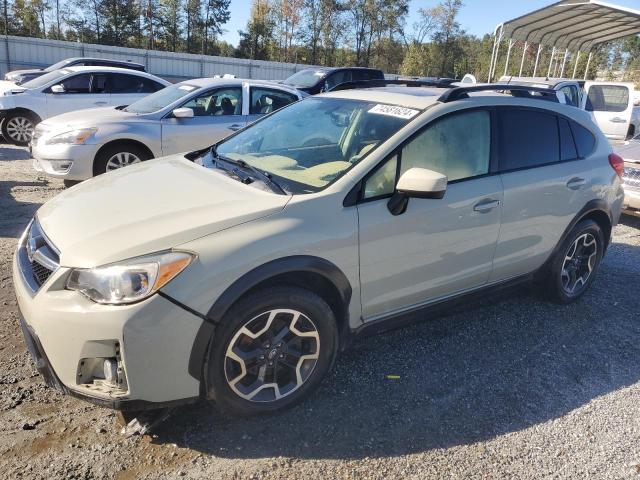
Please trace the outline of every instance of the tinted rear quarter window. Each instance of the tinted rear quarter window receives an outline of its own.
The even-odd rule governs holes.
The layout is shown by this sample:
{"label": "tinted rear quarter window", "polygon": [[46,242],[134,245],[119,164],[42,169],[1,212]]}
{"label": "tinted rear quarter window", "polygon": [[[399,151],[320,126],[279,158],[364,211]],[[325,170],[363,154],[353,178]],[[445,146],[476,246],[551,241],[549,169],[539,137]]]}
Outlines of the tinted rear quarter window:
{"label": "tinted rear quarter window", "polygon": [[499,141],[498,150],[500,167],[502,171],[539,166],[559,161],[560,144],[557,117],[552,114],[535,110],[519,109],[499,110]]}
{"label": "tinted rear quarter window", "polygon": [[595,137],[589,130],[573,121],[569,123],[575,140],[578,154],[580,158],[584,158],[590,155],[593,151],[595,147],[596,141]]}
{"label": "tinted rear quarter window", "polygon": [[560,136],[560,146],[561,150],[560,153],[562,161],[578,159],[578,155],[572,132],[568,120],[564,118],[559,117],[558,121]]}

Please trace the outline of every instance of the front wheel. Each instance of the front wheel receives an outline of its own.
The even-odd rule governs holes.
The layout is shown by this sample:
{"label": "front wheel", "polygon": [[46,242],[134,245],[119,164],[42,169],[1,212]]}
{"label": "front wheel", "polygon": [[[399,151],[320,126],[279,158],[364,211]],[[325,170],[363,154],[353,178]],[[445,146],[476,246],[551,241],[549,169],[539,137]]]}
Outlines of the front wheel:
{"label": "front wheel", "polygon": [[332,366],[337,353],[338,335],[334,313],[327,303],[315,293],[295,287],[273,287],[247,296],[233,306],[217,328],[210,351],[208,372],[208,384],[217,404],[224,412],[236,415],[248,415],[268,413],[287,408],[300,401],[315,389]]}
{"label": "front wheel", "polygon": [[151,155],[143,148],[134,144],[123,143],[107,147],[99,152],[94,162],[94,174],[95,176],[138,163],[150,159]]}
{"label": "front wheel", "polygon": [[38,122],[35,116],[26,112],[21,112],[17,113],[12,113],[7,116],[2,123],[2,133],[6,141],[15,144],[13,145],[25,146],[30,142],[35,126]]}
{"label": "front wheel", "polygon": [[601,262],[604,253],[605,241],[602,229],[594,220],[583,220],[578,223],[565,239],[555,255],[551,263],[547,280],[545,286],[552,300],[564,304],[573,302],[583,295],[593,281],[597,270]]}

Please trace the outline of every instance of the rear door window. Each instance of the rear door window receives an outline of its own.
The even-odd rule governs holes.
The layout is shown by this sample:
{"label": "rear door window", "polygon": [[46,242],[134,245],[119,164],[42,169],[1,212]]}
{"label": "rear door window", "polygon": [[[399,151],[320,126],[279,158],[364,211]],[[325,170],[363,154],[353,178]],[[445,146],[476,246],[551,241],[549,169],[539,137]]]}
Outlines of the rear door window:
{"label": "rear door window", "polygon": [[249,114],[253,115],[270,113],[298,100],[297,96],[293,94],[279,90],[259,87],[250,87],[250,109]]}
{"label": "rear door window", "polygon": [[499,140],[498,145],[499,165],[500,171],[507,171],[534,167],[560,161],[560,141],[557,117],[552,114],[536,110],[522,109],[506,109],[498,111],[499,121]]}
{"label": "rear door window", "polygon": [[113,73],[108,75],[108,89],[109,93],[116,94],[146,93],[150,93],[157,90],[152,89],[144,77],[134,75],[120,74]]}
{"label": "rear door window", "polygon": [[325,89],[329,90],[342,83],[349,82],[352,80],[351,71],[349,70],[341,70],[336,72],[329,75],[325,81]]}
{"label": "rear door window", "polygon": [[623,112],[629,107],[629,90],[626,86],[614,85],[591,85],[589,89],[585,107],[587,111]]}

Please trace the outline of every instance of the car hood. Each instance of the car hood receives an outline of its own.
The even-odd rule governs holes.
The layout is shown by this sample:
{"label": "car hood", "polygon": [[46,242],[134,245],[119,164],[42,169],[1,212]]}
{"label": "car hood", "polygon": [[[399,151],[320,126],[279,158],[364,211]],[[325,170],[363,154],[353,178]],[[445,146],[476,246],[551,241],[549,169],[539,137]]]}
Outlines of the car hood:
{"label": "car hood", "polygon": [[624,142],[612,145],[615,153],[622,157],[625,161],[630,162],[636,162],[640,163],[640,139],[635,139]]}
{"label": "car hood", "polygon": [[223,172],[198,166],[178,154],[132,166],[93,178],[62,193],[41,207],[36,214],[43,230],[60,253],[60,265],[70,267],[93,267],[171,248],[184,243],[282,210],[291,197],[265,191],[230,178]]}
{"label": "car hood", "polygon": [[50,118],[42,122],[42,130],[52,130],[60,128],[73,127],[90,127],[99,124],[112,121],[116,121],[120,122],[127,119],[132,119],[137,118],[135,114],[111,107],[100,107],[73,111],[61,114]]}
{"label": "car hood", "polygon": [[1,80],[0,83],[0,95],[10,95],[13,93],[19,93],[23,92],[28,89],[23,87],[19,86],[15,83],[11,81]]}
{"label": "car hood", "polygon": [[40,69],[24,69],[20,70],[15,70],[8,73],[6,74],[13,77],[14,76],[28,74],[40,74],[44,73],[44,71]]}

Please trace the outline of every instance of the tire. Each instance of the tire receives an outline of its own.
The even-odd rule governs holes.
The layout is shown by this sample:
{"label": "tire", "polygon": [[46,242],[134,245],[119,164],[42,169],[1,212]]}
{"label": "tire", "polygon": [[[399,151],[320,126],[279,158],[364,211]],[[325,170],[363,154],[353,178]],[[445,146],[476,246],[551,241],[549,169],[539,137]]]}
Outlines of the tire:
{"label": "tire", "polygon": [[146,149],[138,145],[130,143],[118,143],[103,149],[96,155],[93,168],[95,176],[132,164],[148,160],[152,157]]}
{"label": "tire", "polygon": [[64,179],[63,182],[65,188],[70,188],[82,182],[78,180],[72,180]]}
{"label": "tire", "polygon": [[14,112],[9,114],[8,114],[2,123],[2,134],[6,141],[12,144],[20,146],[25,146],[29,144],[34,129],[39,120],[36,115],[28,112]]}
{"label": "tire", "polygon": [[551,300],[561,304],[566,304],[574,302],[584,294],[593,281],[604,254],[605,238],[600,226],[594,220],[581,220],[570,232],[560,246],[551,261],[547,275],[544,281],[543,287]]}
{"label": "tire", "polygon": [[[299,402],[317,388],[323,378],[333,366],[338,350],[338,333],[334,312],[319,295],[300,288],[283,286],[265,289],[242,298],[231,308],[217,328],[209,351],[206,375],[209,392],[223,413],[238,416],[244,416],[271,413],[290,407]],[[247,332],[259,336],[251,338]],[[244,361],[238,357],[244,353]],[[278,387],[268,386],[277,383]]]}

